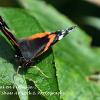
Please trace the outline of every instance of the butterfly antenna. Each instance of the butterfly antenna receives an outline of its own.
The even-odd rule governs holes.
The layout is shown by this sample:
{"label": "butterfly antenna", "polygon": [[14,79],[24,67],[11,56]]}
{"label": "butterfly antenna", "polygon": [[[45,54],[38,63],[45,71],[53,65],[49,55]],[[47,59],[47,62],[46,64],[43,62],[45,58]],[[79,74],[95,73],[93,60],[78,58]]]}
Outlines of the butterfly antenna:
{"label": "butterfly antenna", "polygon": [[68,33],[69,33],[73,31],[77,26],[77,25],[70,27],[64,30],[62,30],[62,34],[64,38]]}

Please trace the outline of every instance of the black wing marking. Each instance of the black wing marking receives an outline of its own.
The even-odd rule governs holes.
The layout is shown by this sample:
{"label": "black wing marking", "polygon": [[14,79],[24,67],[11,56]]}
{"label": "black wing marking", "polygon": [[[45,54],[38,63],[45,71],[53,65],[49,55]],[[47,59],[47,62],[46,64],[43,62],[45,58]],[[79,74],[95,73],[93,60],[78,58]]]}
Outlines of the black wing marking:
{"label": "black wing marking", "polygon": [[21,53],[22,51],[22,56],[27,60],[33,59],[37,57],[38,55],[39,54],[43,51],[45,47],[49,40],[47,36],[41,38],[37,38],[33,40],[29,40],[25,39],[24,41],[24,39],[20,41],[19,40],[20,47]]}
{"label": "black wing marking", "polygon": [[11,43],[14,47],[15,49],[19,49],[19,44],[18,44],[16,39],[13,35],[9,30],[9,28],[5,22],[3,20],[1,16],[0,18],[0,29],[7,38]]}

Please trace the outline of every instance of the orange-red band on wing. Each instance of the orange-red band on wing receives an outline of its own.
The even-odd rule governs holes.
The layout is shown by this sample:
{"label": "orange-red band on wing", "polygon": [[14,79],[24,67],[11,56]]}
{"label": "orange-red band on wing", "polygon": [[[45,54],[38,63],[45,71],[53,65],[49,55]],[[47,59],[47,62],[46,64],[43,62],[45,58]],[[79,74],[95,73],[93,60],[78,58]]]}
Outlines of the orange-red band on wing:
{"label": "orange-red band on wing", "polygon": [[45,37],[45,36],[51,34],[49,32],[46,32],[42,33],[38,33],[31,36],[25,39],[29,40],[33,40],[33,39]]}
{"label": "orange-red band on wing", "polygon": [[43,51],[38,54],[37,56],[39,56],[45,52],[46,51],[47,51],[50,46],[53,42],[56,36],[56,34],[49,34],[48,36],[49,40]]}
{"label": "orange-red band on wing", "polygon": [[3,29],[3,30],[7,35],[8,36],[9,36],[13,43],[17,46],[19,46],[13,38]]}
{"label": "orange-red band on wing", "polygon": [[43,52],[45,52],[50,46],[53,42],[56,36],[56,34],[51,34],[48,36],[49,40],[49,41],[45,47],[45,48]]}

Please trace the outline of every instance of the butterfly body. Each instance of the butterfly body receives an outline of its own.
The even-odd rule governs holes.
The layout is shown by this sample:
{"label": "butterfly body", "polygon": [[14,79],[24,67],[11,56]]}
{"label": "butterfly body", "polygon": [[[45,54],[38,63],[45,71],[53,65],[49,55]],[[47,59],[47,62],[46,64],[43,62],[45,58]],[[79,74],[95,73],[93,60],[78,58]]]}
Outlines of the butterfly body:
{"label": "butterfly body", "polygon": [[8,39],[11,43],[15,49],[16,53],[15,52],[15,56],[19,63],[21,67],[25,67],[29,66],[34,63],[35,59],[36,59],[46,51],[53,45],[64,37],[72,30],[76,27],[74,26],[73,26],[69,28],[64,30],[58,31],[51,33],[48,32],[40,33],[35,34],[26,38],[20,39],[22,40],[17,40],[9,30],[9,28],[0,16],[0,29],[2,32]]}

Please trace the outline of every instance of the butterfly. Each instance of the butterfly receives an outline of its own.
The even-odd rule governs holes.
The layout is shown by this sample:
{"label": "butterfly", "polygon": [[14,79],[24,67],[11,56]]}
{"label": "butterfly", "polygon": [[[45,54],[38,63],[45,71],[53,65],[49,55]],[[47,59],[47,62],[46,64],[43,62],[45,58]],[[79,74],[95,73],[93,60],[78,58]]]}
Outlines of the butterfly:
{"label": "butterfly", "polygon": [[31,64],[33,64],[35,59],[37,58],[45,52],[53,45],[63,38],[64,37],[76,27],[77,26],[73,26],[68,28],[64,30],[61,30],[54,32],[51,33],[49,32],[38,33],[33,35],[19,40],[15,38],[15,36],[10,32],[9,28],[6,23],[0,15],[0,29],[1,31],[6,37],[10,42],[11,43],[15,50],[15,58],[19,60],[18,61],[20,65],[22,68],[25,67],[31,66]]}

